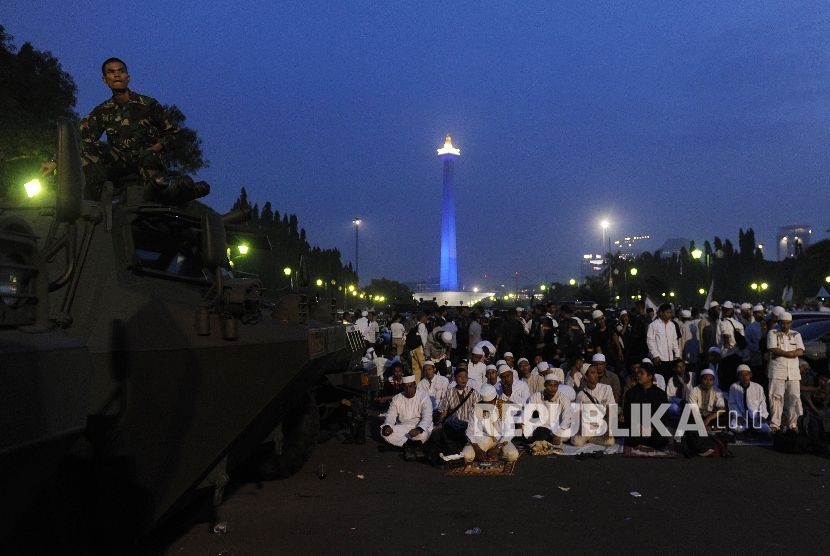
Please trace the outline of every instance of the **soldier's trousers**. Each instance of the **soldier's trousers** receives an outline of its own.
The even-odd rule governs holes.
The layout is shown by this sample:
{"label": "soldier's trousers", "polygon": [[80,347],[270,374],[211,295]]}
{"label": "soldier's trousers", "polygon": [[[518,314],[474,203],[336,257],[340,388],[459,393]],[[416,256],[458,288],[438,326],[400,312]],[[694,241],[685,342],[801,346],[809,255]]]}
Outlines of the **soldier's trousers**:
{"label": "soldier's trousers", "polygon": [[82,155],[83,169],[86,183],[85,197],[92,200],[100,200],[105,181],[117,181],[131,174],[138,174],[142,185],[146,185],[157,172],[164,172],[165,168],[160,153],[152,150],[134,151],[123,151],[102,142],[93,149],[88,148]]}

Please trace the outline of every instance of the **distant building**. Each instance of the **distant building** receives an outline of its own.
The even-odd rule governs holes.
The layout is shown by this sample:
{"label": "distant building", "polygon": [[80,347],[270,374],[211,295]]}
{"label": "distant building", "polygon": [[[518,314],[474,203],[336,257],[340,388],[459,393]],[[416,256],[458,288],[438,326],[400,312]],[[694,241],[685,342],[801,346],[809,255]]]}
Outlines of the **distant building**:
{"label": "distant building", "polygon": [[604,259],[602,254],[584,254],[582,260],[580,270],[580,275],[583,277],[594,277],[601,276],[604,266]]}
{"label": "distant building", "polygon": [[691,240],[687,238],[668,238],[659,249],[661,252],[661,257],[670,257],[673,255],[679,256],[682,248],[684,248],[688,251],[690,246]]}
{"label": "distant building", "polygon": [[812,230],[810,225],[806,224],[794,224],[790,226],[779,227],[776,237],[776,242],[779,261],[796,256],[804,251],[810,246]]}
{"label": "distant building", "polygon": [[612,252],[626,259],[632,259],[642,254],[643,250],[642,244],[651,238],[648,235],[626,237],[613,241]]}

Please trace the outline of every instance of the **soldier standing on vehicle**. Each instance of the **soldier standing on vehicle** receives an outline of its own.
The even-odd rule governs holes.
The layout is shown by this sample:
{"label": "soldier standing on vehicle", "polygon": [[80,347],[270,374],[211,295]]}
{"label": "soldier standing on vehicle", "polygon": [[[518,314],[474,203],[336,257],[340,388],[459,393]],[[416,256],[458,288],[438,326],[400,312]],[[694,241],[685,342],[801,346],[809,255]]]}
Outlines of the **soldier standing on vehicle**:
{"label": "soldier standing on vehicle", "polygon": [[[85,197],[96,200],[100,199],[105,182],[119,179],[136,172],[145,188],[145,196],[161,198],[170,183],[161,154],[176,139],[179,129],[162,106],[156,99],[136,93],[128,88],[130,80],[126,64],[118,58],[109,58],[102,64],[103,82],[112,90],[112,97],[98,106],[82,120],[80,127],[81,155],[86,184]],[[187,190],[183,196],[170,199],[174,202],[181,202],[206,195],[210,187],[204,182],[194,183],[188,176],[180,179],[179,187]],[[42,165],[41,174],[46,175],[56,169],[58,163],[51,161]],[[106,143],[100,140],[105,132],[107,137]]]}

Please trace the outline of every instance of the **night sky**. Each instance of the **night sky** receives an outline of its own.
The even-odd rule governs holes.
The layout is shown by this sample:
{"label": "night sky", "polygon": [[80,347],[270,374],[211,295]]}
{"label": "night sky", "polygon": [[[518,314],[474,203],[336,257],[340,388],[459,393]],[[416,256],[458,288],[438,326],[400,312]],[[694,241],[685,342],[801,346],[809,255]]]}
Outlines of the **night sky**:
{"label": "night sky", "polygon": [[57,57],[79,87],[77,111],[83,116],[110,95],[100,78],[100,64],[111,55],[127,61],[133,90],[179,106],[201,138],[211,166],[197,175],[213,185],[208,205],[227,212],[244,185],[251,200],[297,216],[311,243],[340,249],[344,262],[354,259],[354,218],[360,216],[360,274],[364,285],[375,276],[408,282],[439,277],[442,165],[436,153],[448,131],[462,154],[455,166],[459,283],[469,289],[513,285],[516,270],[523,285],[576,277],[581,254],[600,250],[602,218],[610,220],[610,237],[650,234],[649,251],[670,237],[688,237],[701,243],[717,235],[737,243],[739,228],[753,227],[771,259],[776,228],[797,222],[813,225],[813,242],[827,237],[830,107],[830,4],[826,2],[677,2],[655,1],[481,2],[304,1],[298,2],[5,0],[0,7],[0,22],[18,47],[27,41]]}

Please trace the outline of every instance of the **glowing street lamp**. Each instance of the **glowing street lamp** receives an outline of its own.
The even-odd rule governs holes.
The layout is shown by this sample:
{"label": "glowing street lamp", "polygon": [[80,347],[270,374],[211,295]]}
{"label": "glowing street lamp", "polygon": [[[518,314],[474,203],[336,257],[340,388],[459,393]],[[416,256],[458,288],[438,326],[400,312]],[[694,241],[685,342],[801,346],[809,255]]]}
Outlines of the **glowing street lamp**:
{"label": "glowing street lamp", "polygon": [[323,280],[321,279],[317,279],[316,282],[317,287],[321,287],[323,284]]}
{"label": "glowing street lamp", "polygon": [[34,197],[42,191],[42,188],[39,179],[34,179],[24,184],[24,188],[27,194],[30,198]]}
{"label": "glowing street lamp", "polygon": [[248,253],[249,249],[250,248],[246,245],[243,244],[238,246],[238,250],[240,254],[241,255],[245,255]]}
{"label": "glowing street lamp", "polygon": [[577,282],[576,283],[576,279],[572,278],[569,281],[569,285],[571,286],[575,286]]}
{"label": "glowing street lamp", "polygon": [[292,273],[292,269],[289,267],[285,267],[283,270],[283,271],[286,276],[290,276]]}
{"label": "glowing street lamp", "polygon": [[638,272],[638,269],[635,267],[634,267],[629,270],[631,271],[629,271],[632,276],[636,276]]}
{"label": "glowing street lamp", "polygon": [[355,273],[359,278],[358,240],[358,236],[359,226],[362,221],[359,217],[353,220],[352,222],[355,226]]}
{"label": "glowing street lamp", "polygon": [[704,295],[706,294],[706,290],[703,288],[699,288],[698,292],[700,295]]}
{"label": "glowing street lamp", "polygon": [[702,257],[703,253],[702,249],[696,248],[691,253],[693,259],[698,260]]}

